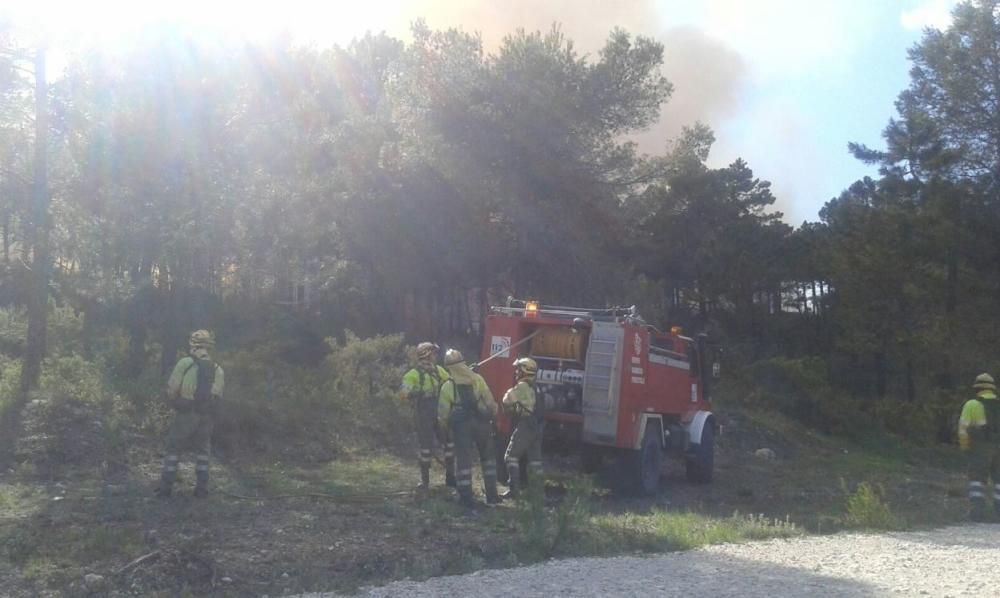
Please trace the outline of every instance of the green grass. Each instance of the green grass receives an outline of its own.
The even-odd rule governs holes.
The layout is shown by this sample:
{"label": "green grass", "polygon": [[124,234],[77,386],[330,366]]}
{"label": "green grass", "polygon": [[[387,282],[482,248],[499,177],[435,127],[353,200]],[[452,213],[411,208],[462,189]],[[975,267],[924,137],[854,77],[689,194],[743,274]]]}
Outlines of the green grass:
{"label": "green grass", "polygon": [[[374,455],[366,457],[351,457],[316,467],[303,467],[280,463],[269,466],[256,466],[252,474],[239,480],[238,485],[262,496],[292,494],[319,493],[345,497],[387,494],[410,490],[415,486],[416,474],[416,465],[405,463],[390,455]],[[239,488],[231,488],[236,493]]]}
{"label": "green grass", "polygon": [[591,554],[611,554],[630,551],[655,552],[686,550],[711,544],[728,543],[790,537],[801,535],[802,531],[790,521],[770,519],[760,515],[741,515],[737,513],[727,518],[713,518],[694,513],[655,510],[648,514],[597,515],[591,519],[592,526],[586,535],[586,542],[578,549]]}

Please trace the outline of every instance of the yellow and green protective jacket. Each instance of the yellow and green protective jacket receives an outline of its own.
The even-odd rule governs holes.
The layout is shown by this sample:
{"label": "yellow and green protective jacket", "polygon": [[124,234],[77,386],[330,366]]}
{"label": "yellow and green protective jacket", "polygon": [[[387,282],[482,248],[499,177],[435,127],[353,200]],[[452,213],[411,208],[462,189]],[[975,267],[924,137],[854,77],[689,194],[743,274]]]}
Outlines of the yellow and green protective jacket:
{"label": "yellow and green protective jacket", "polygon": [[443,382],[449,379],[449,374],[442,366],[434,365],[435,370],[431,372],[418,368],[411,369],[404,374],[400,394],[404,400],[410,400],[428,397],[437,397]]}
{"label": "yellow and green protective jacket", "polygon": [[461,404],[461,396],[458,385],[471,387],[472,392],[475,403],[474,410],[482,417],[494,418],[497,412],[497,404],[484,378],[474,372],[464,363],[448,366],[451,382],[442,385],[438,410],[439,419],[442,423],[446,423],[450,415]]}
{"label": "yellow and green protective jacket", "polygon": [[506,392],[502,400],[505,410],[516,415],[533,414],[536,409],[536,395],[534,387],[525,380],[521,380],[513,387]]}
{"label": "yellow and green protective jacket", "polygon": [[969,449],[974,441],[978,442],[988,440],[991,435],[995,441],[1000,427],[1000,404],[1000,400],[992,390],[982,390],[977,393],[977,398],[967,401],[963,407],[959,421],[958,428],[959,443],[962,449]]}
{"label": "yellow and green protective jacket", "polygon": [[[178,361],[167,383],[167,394],[170,399],[176,399],[193,400],[197,388],[198,370],[194,357],[188,356]],[[211,394],[216,397],[222,397],[224,389],[224,373],[221,367],[215,364],[214,379],[211,390]]]}

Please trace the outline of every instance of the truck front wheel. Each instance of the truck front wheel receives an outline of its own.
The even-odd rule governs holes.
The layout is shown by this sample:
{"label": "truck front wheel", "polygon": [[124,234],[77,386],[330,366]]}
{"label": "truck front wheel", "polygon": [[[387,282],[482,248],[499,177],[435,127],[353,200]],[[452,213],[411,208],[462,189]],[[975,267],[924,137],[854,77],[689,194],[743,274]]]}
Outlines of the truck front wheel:
{"label": "truck front wheel", "polygon": [[641,446],[634,456],[636,463],[634,471],[639,492],[645,495],[655,495],[659,489],[659,482],[662,469],[663,457],[658,424],[649,423],[646,427]]}
{"label": "truck front wheel", "polygon": [[710,483],[713,477],[714,461],[714,427],[709,423],[703,429],[700,443],[693,446],[693,452],[687,457],[686,466],[686,476],[689,481],[697,483]]}

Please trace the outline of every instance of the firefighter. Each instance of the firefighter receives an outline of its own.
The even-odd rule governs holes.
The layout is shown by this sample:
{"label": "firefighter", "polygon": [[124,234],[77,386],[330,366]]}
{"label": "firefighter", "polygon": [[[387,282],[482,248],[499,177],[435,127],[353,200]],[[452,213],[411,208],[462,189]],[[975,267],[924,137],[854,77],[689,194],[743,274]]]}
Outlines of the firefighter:
{"label": "firefighter", "polygon": [[967,401],[963,407],[958,425],[959,447],[968,454],[968,496],[970,503],[970,518],[974,521],[983,521],[986,517],[986,499],[985,482],[992,477],[994,511],[1000,516],[1000,399],[997,398],[994,380],[989,374],[983,373],[976,377],[973,386],[976,397]]}
{"label": "firefighter", "polygon": [[208,330],[197,330],[191,333],[189,341],[189,355],[179,360],[167,382],[166,397],[168,405],[176,411],[165,442],[166,454],[163,461],[160,484],[156,494],[162,497],[170,497],[176,477],[180,454],[185,451],[195,452],[195,484],[194,497],[207,497],[209,475],[210,443],[213,426],[213,413],[215,404],[221,399],[224,387],[224,373],[222,368],[212,360],[210,352],[215,344],[213,335]]}
{"label": "firefighter", "polygon": [[439,406],[439,419],[450,429],[456,450],[456,483],[460,502],[469,508],[475,505],[472,492],[472,464],[474,451],[478,451],[484,483],[486,503],[492,505],[500,503],[497,488],[497,478],[493,431],[497,405],[485,380],[470,369],[461,353],[454,349],[449,349],[444,356],[444,364],[451,378],[442,385],[441,398]]}
{"label": "firefighter", "polygon": [[418,489],[425,490],[429,487],[429,478],[435,437],[444,448],[446,486],[455,487],[453,455],[454,446],[445,430],[438,425],[438,411],[439,395],[442,383],[449,378],[448,372],[437,364],[438,346],[430,342],[422,342],[417,347],[417,365],[405,373],[402,380],[401,398],[410,402],[414,409],[414,416],[419,448],[418,457],[421,475],[421,480]]}
{"label": "firefighter", "polygon": [[514,418],[514,428],[505,455],[505,461],[509,477],[509,489],[502,498],[516,498],[518,494],[518,485],[520,481],[520,459],[526,456],[528,460],[528,471],[541,483],[542,468],[541,451],[543,423],[541,402],[536,399],[535,380],[538,368],[537,364],[533,359],[525,357],[514,361],[516,384],[505,393],[502,401],[504,410]]}

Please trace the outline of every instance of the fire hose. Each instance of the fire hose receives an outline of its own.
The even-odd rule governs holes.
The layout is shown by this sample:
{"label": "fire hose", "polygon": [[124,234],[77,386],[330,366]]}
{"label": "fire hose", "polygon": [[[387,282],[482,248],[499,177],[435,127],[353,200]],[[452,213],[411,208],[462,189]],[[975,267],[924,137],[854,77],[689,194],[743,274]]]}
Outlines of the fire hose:
{"label": "fire hose", "polygon": [[494,353],[481,361],[470,366],[474,370],[475,370],[484,364],[499,356],[509,353],[510,350],[516,348],[530,340],[543,330],[539,328],[516,343]]}

